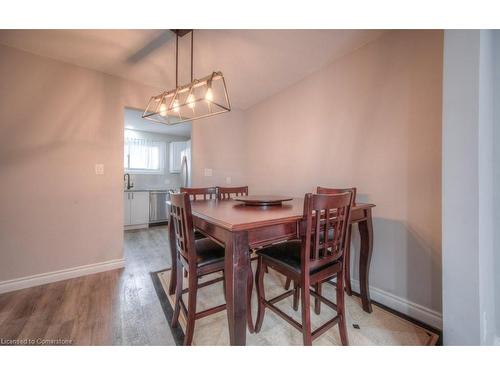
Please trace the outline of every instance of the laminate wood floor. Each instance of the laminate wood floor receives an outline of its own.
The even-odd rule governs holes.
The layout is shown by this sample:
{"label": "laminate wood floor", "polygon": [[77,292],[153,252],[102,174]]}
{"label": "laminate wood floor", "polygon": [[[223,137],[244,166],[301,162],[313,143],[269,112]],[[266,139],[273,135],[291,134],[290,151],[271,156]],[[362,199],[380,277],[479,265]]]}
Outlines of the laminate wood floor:
{"label": "laminate wood floor", "polygon": [[125,232],[124,243],[125,268],[72,279],[8,293],[0,295],[0,344],[58,344],[89,345],[175,345],[151,279],[150,272],[165,269],[171,265],[166,225],[152,228]]}

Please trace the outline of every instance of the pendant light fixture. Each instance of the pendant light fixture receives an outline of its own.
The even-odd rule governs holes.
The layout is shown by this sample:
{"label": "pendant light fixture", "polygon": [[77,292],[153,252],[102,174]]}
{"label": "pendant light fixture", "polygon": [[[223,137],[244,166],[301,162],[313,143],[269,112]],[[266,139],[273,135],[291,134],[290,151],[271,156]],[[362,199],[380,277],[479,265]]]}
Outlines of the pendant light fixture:
{"label": "pendant light fixture", "polygon": [[[142,117],[149,120],[168,125],[174,125],[220,114],[231,110],[230,103],[224,77],[221,72],[214,72],[200,79],[193,79],[193,30],[172,30],[176,35],[175,53],[176,65],[176,85],[175,89],[165,91],[158,95],[151,97]],[[191,33],[191,82],[180,86],[178,80],[178,50],[179,38]]]}

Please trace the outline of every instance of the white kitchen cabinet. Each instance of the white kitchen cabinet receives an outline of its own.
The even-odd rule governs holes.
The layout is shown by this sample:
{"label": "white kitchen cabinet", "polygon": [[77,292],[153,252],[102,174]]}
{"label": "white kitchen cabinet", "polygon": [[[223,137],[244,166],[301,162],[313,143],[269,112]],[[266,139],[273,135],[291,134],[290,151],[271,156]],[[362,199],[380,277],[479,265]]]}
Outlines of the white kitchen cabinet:
{"label": "white kitchen cabinet", "polygon": [[133,225],[144,225],[148,224],[149,220],[149,192],[124,192],[124,226]]}
{"label": "white kitchen cabinet", "polygon": [[149,222],[149,192],[133,192],[131,202],[131,225],[146,224]]}
{"label": "white kitchen cabinet", "polygon": [[182,158],[183,154],[186,149],[187,145],[185,141],[178,141],[174,142],[171,142],[169,146],[169,169],[170,173],[181,173]]}
{"label": "white kitchen cabinet", "polygon": [[131,193],[127,192],[124,192],[124,226],[131,225],[131,205],[130,201]]}

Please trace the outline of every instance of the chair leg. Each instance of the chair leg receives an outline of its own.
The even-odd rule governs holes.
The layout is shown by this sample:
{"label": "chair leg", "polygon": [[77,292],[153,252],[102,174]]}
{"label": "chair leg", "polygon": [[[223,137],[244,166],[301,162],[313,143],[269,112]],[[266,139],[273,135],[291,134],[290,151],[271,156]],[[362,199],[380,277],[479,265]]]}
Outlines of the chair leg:
{"label": "chair leg", "polygon": [[[321,301],[319,297],[316,297],[315,300],[315,312],[318,316],[320,314],[321,310]],[[322,285],[321,283],[316,283],[314,287],[316,293],[320,295],[321,295]]]}
{"label": "chair leg", "polygon": [[301,302],[302,310],[303,344],[308,346],[312,345],[312,337],[310,315],[310,296],[309,283],[307,279],[303,286],[302,284],[301,291]]}
{"label": "chair leg", "polygon": [[294,285],[293,302],[293,308],[296,312],[298,310],[299,302],[300,287],[298,283],[299,282],[294,281]]}
{"label": "chair leg", "polygon": [[182,297],[183,280],[182,279],[183,268],[180,263],[181,262],[178,262],[178,266],[176,272],[176,283],[175,298],[174,311],[171,324],[172,327],[176,327],[178,325],[178,321],[180,310],[180,300]]}
{"label": "chair leg", "polygon": [[258,310],[257,317],[254,329],[254,332],[259,332],[261,328],[263,322],[265,310],[265,305],[263,301],[265,300],[265,296],[264,283],[263,285],[265,271],[263,262],[262,257],[259,256],[257,269],[256,274],[256,283],[258,303]]}
{"label": "chair leg", "polygon": [[286,278],[285,287],[284,286],[285,290],[288,290],[290,288],[291,280],[289,277]]}
{"label": "chair leg", "polygon": [[247,291],[247,323],[248,329],[250,333],[254,333],[256,331],[255,330],[252,317],[252,303],[253,281],[253,274],[252,270],[250,256],[249,259],[248,264]]}
{"label": "chair leg", "polygon": [[344,290],[343,271],[338,272],[337,281],[336,291],[337,313],[339,318],[338,327],[339,325],[340,336],[342,345],[349,345],[345,315],[345,305]]}
{"label": "chair leg", "polygon": [[195,322],[196,306],[197,293],[198,281],[195,269],[191,270],[188,274],[189,281],[188,300],[187,322],[184,343],[185,347],[191,345],[193,337],[194,331]]}

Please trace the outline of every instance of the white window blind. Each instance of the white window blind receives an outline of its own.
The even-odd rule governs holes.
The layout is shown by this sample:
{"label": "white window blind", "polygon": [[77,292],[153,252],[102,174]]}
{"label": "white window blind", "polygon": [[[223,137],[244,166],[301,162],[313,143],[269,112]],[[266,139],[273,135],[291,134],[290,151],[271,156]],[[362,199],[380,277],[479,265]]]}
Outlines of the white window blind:
{"label": "white window blind", "polygon": [[165,154],[165,143],[161,142],[144,139],[130,138],[125,138],[124,155],[124,168],[126,172],[134,173],[155,174],[163,174]]}

